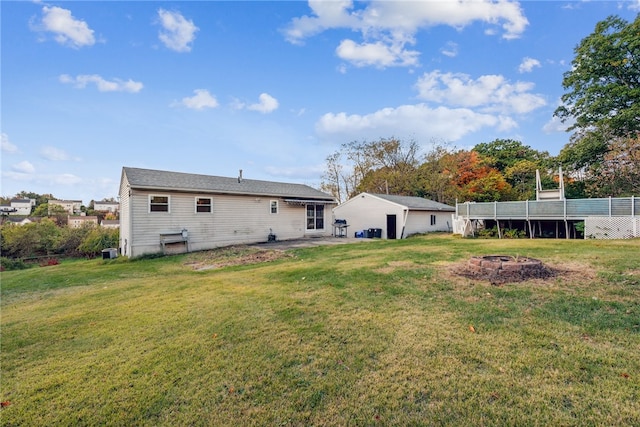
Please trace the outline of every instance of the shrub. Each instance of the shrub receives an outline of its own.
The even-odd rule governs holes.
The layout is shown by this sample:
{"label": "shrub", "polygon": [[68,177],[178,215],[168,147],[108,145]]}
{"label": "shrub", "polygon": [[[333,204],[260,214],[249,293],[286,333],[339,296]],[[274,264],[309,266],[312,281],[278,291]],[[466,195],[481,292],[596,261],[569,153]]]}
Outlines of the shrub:
{"label": "shrub", "polygon": [[20,259],[13,259],[4,257],[0,257],[0,271],[20,270],[29,268],[31,267]]}
{"label": "shrub", "polygon": [[512,229],[504,229],[502,233],[504,238],[511,239],[516,239],[526,237],[526,233],[524,230]]}
{"label": "shrub", "polygon": [[98,227],[100,228],[92,228],[78,248],[78,251],[83,255],[92,258],[100,254],[103,249],[117,247],[119,240],[119,230]]}
{"label": "shrub", "polygon": [[43,219],[42,221],[21,226],[15,225],[4,225],[2,228],[2,250],[8,255],[16,257],[25,257],[43,255],[48,255],[54,252],[58,245],[61,232],[54,222],[48,219]]}
{"label": "shrub", "polygon": [[491,238],[496,237],[498,236],[497,227],[495,226],[492,228],[488,229],[486,228],[478,230],[477,235],[478,238]]}

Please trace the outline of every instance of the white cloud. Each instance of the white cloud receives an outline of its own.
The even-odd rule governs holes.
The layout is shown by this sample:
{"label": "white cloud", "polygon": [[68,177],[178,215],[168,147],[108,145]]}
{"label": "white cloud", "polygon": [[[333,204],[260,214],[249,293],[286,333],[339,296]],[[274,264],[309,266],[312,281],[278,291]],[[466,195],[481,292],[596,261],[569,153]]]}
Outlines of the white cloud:
{"label": "white cloud", "polygon": [[8,134],[4,133],[1,133],[1,151],[7,153],[17,153],[18,149],[16,145],[12,144],[9,140]]}
{"label": "white cloud", "polygon": [[[501,26],[503,39],[519,38],[529,23],[518,3],[509,1],[473,0],[451,1],[398,1],[376,0],[355,5],[349,0],[332,1],[310,0],[311,14],[292,19],[288,26],[283,29],[284,36],[290,43],[301,44],[307,38],[328,30],[337,29],[348,29],[361,33],[363,41],[343,40],[336,50],[338,56],[359,66],[371,65],[379,67],[393,66],[415,66],[418,62],[418,52],[406,50],[404,46],[415,44],[415,35],[419,30],[439,25],[447,25],[459,29],[476,21],[481,21],[494,26]],[[455,51],[448,49],[449,54]]]}
{"label": "white cloud", "polygon": [[69,155],[63,150],[54,147],[48,146],[44,146],[40,151],[40,155],[44,158],[48,160],[55,161],[64,161],[69,160]]}
{"label": "white cloud", "polygon": [[200,110],[207,108],[215,108],[219,105],[217,99],[207,90],[201,89],[194,90],[195,95],[191,97],[187,97],[183,98],[180,102],[174,102],[171,106],[176,106],[181,105],[191,109]]}
{"label": "white cloud", "polygon": [[420,98],[424,100],[458,107],[477,108],[482,112],[498,112],[504,114],[520,114],[527,113],[545,105],[547,103],[542,96],[530,93],[534,86],[534,83],[524,82],[509,83],[502,75],[484,75],[475,80],[466,74],[458,73],[441,73],[438,69],[420,77],[416,85]]}
{"label": "white cloud", "polygon": [[573,124],[573,119],[568,122],[563,123],[559,117],[553,116],[549,121],[545,123],[542,129],[546,134],[561,132],[566,132],[569,127]]}
{"label": "white cloud", "polygon": [[419,140],[441,139],[449,141],[455,141],[470,133],[475,132],[485,127],[495,127],[501,130],[508,130],[518,126],[511,118],[503,116],[479,113],[467,108],[452,108],[440,107],[432,108],[424,104],[404,105],[395,108],[385,108],[366,115],[339,113],[328,113],[322,116],[316,124],[316,130],[321,136],[347,139],[378,138],[382,135],[398,135],[399,130]]}
{"label": "white cloud", "polygon": [[441,48],[440,52],[444,55],[450,57],[456,57],[458,54],[458,45],[454,42],[448,41],[445,45],[445,46]]}
{"label": "white cloud", "polygon": [[23,161],[13,165],[12,168],[15,171],[19,173],[27,174],[31,174],[35,172],[35,167],[30,162],[26,161]]}
{"label": "white cloud", "polygon": [[109,81],[98,75],[79,75],[74,77],[64,74],[59,76],[59,81],[66,84],[72,84],[77,88],[85,88],[90,83],[94,83],[100,92],[123,92],[136,93],[142,90],[144,85],[140,82],[137,82],[130,79],[126,81],[115,78],[113,80]]}
{"label": "white cloud", "polygon": [[392,66],[410,66],[418,64],[418,60],[419,52],[404,49],[404,44],[398,43],[387,44],[381,41],[377,41],[373,43],[364,43],[358,44],[351,40],[346,39],[342,41],[336,49],[336,53],[340,58],[352,63],[357,67],[374,66],[382,68]]}
{"label": "white cloud", "polygon": [[42,19],[40,24],[35,27],[36,30],[45,31],[54,33],[54,39],[60,44],[74,48],[78,48],[95,44],[94,32],[85,21],[79,20],[73,17],[70,10],[61,8],[56,6],[52,7],[44,6],[42,10]]}
{"label": "white cloud", "polygon": [[526,73],[531,72],[534,68],[541,67],[541,62],[536,59],[528,57],[524,57],[518,69],[519,73]]}
{"label": "white cloud", "polygon": [[273,112],[278,108],[279,104],[277,99],[266,93],[259,94],[259,102],[254,104],[249,105],[247,108],[250,110],[257,111],[264,114]]}
{"label": "white cloud", "polygon": [[158,12],[162,29],[159,33],[159,38],[167,48],[179,52],[187,52],[191,51],[191,44],[195,38],[195,33],[200,29],[191,20],[187,20],[178,12],[170,12],[160,8]]}

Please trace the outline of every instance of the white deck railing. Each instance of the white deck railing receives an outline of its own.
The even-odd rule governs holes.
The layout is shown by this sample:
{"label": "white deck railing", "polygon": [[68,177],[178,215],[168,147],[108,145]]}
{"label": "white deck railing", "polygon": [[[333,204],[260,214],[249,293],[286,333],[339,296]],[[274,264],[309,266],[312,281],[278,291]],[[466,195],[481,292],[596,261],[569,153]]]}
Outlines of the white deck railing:
{"label": "white deck railing", "polygon": [[548,201],[523,201],[501,202],[476,202],[456,203],[456,217],[464,219],[513,219],[526,220],[563,219],[578,220],[590,217],[640,217],[640,198],[632,196],[625,198],[572,199]]}

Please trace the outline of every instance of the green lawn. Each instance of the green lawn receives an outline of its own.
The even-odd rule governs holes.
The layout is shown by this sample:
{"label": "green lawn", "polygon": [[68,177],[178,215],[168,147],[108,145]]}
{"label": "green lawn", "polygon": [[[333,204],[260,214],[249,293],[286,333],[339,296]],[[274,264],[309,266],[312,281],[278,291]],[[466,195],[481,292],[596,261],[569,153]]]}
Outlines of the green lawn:
{"label": "green lawn", "polygon": [[[1,423],[8,426],[99,425],[323,426],[370,425],[446,425],[599,426],[640,425],[640,241],[482,240],[433,235],[398,241],[383,241],[295,250],[290,257],[257,264],[195,270],[191,263],[203,255],[199,254],[133,261],[123,259],[64,262],[60,265],[1,273]],[[537,258],[563,272],[556,278],[495,286],[452,275],[452,267],[474,255],[505,254]]]}

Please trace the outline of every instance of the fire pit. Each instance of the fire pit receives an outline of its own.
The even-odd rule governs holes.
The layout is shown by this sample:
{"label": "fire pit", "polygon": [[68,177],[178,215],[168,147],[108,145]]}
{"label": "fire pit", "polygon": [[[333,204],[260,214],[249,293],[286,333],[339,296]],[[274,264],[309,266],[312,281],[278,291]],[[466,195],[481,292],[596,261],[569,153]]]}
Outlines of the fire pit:
{"label": "fire pit", "polygon": [[493,284],[501,284],[511,282],[517,282],[535,278],[548,278],[554,275],[553,271],[545,266],[540,260],[524,257],[516,257],[505,255],[489,255],[487,256],[474,256],[468,262],[465,268],[460,269],[459,274],[470,278],[490,281]]}

